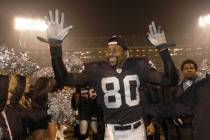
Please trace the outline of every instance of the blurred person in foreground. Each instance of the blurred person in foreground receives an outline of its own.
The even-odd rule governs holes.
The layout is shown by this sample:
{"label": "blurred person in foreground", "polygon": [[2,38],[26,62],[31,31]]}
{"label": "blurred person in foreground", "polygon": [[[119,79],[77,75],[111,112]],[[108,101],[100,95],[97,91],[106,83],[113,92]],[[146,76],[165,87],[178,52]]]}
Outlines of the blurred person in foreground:
{"label": "blurred person in foreground", "polygon": [[179,123],[184,124],[183,120],[181,119],[192,117],[192,134],[193,140],[209,140],[210,136],[209,129],[210,131],[210,120],[209,122],[210,114],[210,108],[209,110],[210,102],[210,93],[209,95],[210,87],[210,75],[209,77],[210,68],[208,67],[204,69],[201,69],[202,74],[203,72],[202,78],[204,79],[197,81],[199,82],[193,82],[191,86],[190,86],[185,90],[183,94],[176,98],[176,100],[169,101],[168,103],[156,105],[151,105],[145,106],[145,112],[149,115],[157,117],[165,118],[169,118],[174,117],[178,118],[176,122]]}

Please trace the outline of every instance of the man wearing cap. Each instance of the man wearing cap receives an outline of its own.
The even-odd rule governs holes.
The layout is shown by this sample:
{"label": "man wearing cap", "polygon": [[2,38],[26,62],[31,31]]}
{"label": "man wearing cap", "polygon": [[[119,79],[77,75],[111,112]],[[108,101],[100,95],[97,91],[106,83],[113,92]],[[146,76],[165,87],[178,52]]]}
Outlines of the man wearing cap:
{"label": "man wearing cap", "polygon": [[64,13],[61,14],[61,18],[60,20],[58,10],[55,10],[55,20],[51,11],[49,11],[49,19],[45,19],[48,25],[47,34],[48,35],[47,39],[39,37],[39,40],[49,43],[53,68],[56,80],[60,85],[77,86],[86,86],[88,85],[95,88],[99,105],[103,110],[103,117],[106,124],[105,133],[105,140],[146,140],[146,134],[143,120],[144,114],[142,106],[143,101],[141,100],[140,95],[141,90],[146,83],[169,86],[177,84],[178,80],[178,74],[167,48],[168,47],[164,32],[160,31],[160,28],[156,29],[154,22],[149,26],[150,32],[148,33],[148,37],[151,43],[156,46],[164,63],[165,70],[165,74],[158,73],[151,64],[150,60],[146,58],[128,58],[127,47],[124,40],[121,36],[113,36],[108,40],[105,52],[106,52],[107,62],[94,62],[86,64],[83,73],[68,73],[64,65],[62,58],[62,49],[61,45],[71,26],[63,29],[64,19]]}

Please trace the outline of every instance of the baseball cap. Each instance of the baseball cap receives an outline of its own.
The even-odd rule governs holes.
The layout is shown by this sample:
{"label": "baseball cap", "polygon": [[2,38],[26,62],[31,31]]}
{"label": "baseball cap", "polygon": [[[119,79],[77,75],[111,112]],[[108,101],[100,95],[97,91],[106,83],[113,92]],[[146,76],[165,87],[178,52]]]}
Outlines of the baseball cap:
{"label": "baseball cap", "polygon": [[126,51],[128,50],[126,43],[123,37],[118,35],[116,35],[112,36],[112,37],[108,39],[107,45],[111,45],[115,44],[120,46],[121,47]]}

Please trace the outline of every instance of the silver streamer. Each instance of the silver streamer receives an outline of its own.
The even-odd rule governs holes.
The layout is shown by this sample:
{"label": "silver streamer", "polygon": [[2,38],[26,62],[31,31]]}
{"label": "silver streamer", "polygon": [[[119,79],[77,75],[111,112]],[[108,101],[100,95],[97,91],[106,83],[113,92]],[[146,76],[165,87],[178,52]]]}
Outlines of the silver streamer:
{"label": "silver streamer", "polygon": [[[83,63],[76,55],[72,54],[73,55],[66,56],[68,55],[64,56],[63,60],[65,65],[68,72],[77,72],[77,73],[82,71],[83,67]],[[54,77],[54,73],[52,67],[45,67],[41,69],[36,73],[37,78],[38,77]]]}
{"label": "silver streamer", "polygon": [[64,89],[61,91],[50,93],[48,95],[48,109],[47,113],[50,115],[53,122],[64,124],[73,125],[73,124],[75,121],[75,116],[73,110],[71,106],[71,101],[73,94],[75,91],[74,89],[70,88],[66,89]]}
{"label": "silver streamer", "polygon": [[12,73],[14,71],[16,63],[16,58],[17,60],[15,53],[13,49],[9,50],[8,48],[4,47],[0,47],[0,69],[2,73]]}
{"label": "silver streamer", "polygon": [[38,65],[30,60],[27,54],[28,53],[15,53],[15,51],[13,49],[9,50],[8,48],[4,47],[0,47],[0,69],[1,73],[10,74],[20,74],[32,76],[38,71],[39,67]]}
{"label": "silver streamer", "polygon": [[49,78],[50,77],[54,77],[54,73],[52,67],[45,67],[41,69],[36,73],[36,77],[48,77]]}
{"label": "silver streamer", "polygon": [[75,55],[76,54],[70,54],[72,55],[67,56],[69,55],[64,56],[63,60],[65,65],[66,65],[66,67],[68,72],[77,72],[77,73],[82,71],[83,67],[83,63],[80,58]]}
{"label": "silver streamer", "polygon": [[27,53],[20,53],[17,58],[16,67],[15,66],[16,73],[23,74],[23,75],[27,75],[34,76],[34,75],[40,68],[37,64],[31,61],[30,58],[29,58]]}
{"label": "silver streamer", "polygon": [[206,76],[206,74],[210,74],[210,65],[208,59],[204,59],[201,63],[199,70],[199,74],[200,78],[205,78]]}
{"label": "silver streamer", "polygon": [[200,70],[205,70],[209,69],[209,64],[208,59],[204,59],[201,63],[200,68]]}

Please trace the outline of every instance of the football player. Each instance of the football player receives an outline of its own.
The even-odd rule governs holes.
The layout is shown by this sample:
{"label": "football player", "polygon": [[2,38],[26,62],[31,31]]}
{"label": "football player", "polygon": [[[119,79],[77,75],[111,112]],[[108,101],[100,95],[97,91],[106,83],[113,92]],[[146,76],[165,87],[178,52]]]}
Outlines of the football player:
{"label": "football player", "polygon": [[96,100],[96,93],[94,89],[89,87],[85,87],[87,88],[81,88],[80,93],[81,93],[80,104],[80,124],[80,133],[82,138],[84,139],[88,139],[88,128],[90,127],[93,133],[93,140],[97,140],[100,139],[98,134],[97,134],[99,129],[98,128],[98,119],[99,115],[103,115],[101,114],[100,113],[100,109],[97,105]]}
{"label": "football player", "polygon": [[104,122],[106,123],[105,134],[105,140],[144,140],[146,139],[145,128],[143,120],[144,113],[140,97],[140,90],[144,87],[145,83],[148,83],[168,86],[177,84],[178,80],[178,76],[176,68],[168,51],[169,46],[167,43],[164,32],[159,28],[157,29],[153,21],[149,28],[148,39],[158,50],[164,64],[165,70],[165,74],[160,73],[155,70],[150,60],[146,58],[128,58],[128,49],[124,39],[120,36],[112,36],[108,41],[106,45],[106,53],[107,61],[95,62],[85,64],[85,70],[81,73],[68,73],[62,59],[62,43],[72,26],[68,26],[67,28],[63,28],[64,20],[64,14],[62,13],[60,18],[58,10],[56,10],[54,17],[52,11],[49,11],[49,18],[45,18],[48,26],[47,31],[47,37],[46,39],[38,37],[39,40],[49,43],[53,68],[56,80],[60,85],[77,86],[86,86],[88,85],[92,87],[96,90],[98,103],[102,106]]}

